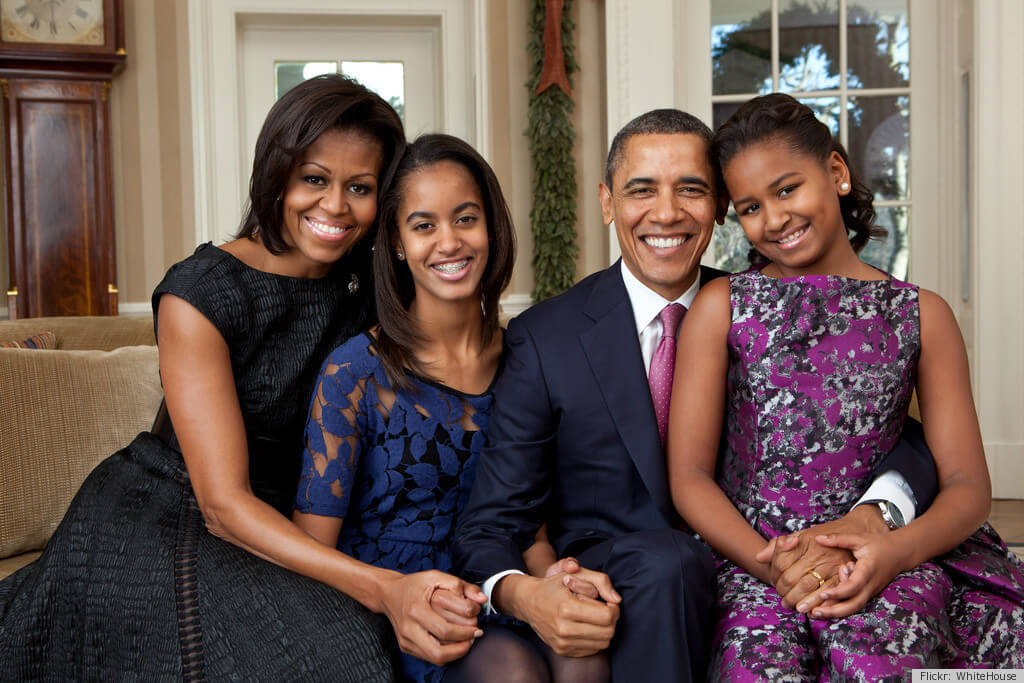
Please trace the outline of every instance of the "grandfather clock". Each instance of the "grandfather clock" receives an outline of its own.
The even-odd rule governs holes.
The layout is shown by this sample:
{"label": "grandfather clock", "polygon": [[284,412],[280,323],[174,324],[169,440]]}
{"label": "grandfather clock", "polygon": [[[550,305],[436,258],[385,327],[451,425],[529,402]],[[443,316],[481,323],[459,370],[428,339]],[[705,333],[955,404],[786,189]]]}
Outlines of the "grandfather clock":
{"label": "grandfather clock", "polygon": [[0,87],[2,98],[5,207],[10,276],[8,304],[9,318],[57,315],[117,315],[117,289],[112,202],[109,97],[112,77],[123,68],[125,59],[122,0],[0,0]]}

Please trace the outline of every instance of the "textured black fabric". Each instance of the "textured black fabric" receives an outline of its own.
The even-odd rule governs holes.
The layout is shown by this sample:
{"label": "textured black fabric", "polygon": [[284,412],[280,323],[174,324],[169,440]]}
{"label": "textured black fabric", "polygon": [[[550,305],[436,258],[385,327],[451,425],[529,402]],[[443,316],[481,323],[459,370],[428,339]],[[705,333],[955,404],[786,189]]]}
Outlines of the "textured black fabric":
{"label": "textured black fabric", "polygon": [[[40,559],[0,583],[0,680],[321,680],[384,681],[392,679],[394,648],[388,621],[331,588],[267,562],[209,534],[204,527],[179,453],[151,433],[142,433],[134,442],[100,464],[88,477]],[[294,495],[306,406],[318,368],[330,350],[369,323],[368,291],[349,295],[344,262],[322,281],[288,278],[253,270],[217,248],[203,244],[192,257],[173,267],[154,295],[154,311],[163,292],[187,300],[210,319],[228,342],[256,470],[265,480],[253,489],[267,492],[264,498],[282,508]]]}

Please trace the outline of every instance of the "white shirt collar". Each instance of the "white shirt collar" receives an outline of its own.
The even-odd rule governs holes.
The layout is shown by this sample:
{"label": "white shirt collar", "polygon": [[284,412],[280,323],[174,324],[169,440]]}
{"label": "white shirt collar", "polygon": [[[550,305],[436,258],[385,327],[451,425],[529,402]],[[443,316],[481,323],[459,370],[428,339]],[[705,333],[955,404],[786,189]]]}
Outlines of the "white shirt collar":
{"label": "white shirt collar", "polygon": [[[652,290],[633,275],[624,262],[620,262],[621,272],[634,315],[638,335],[655,319],[666,305],[673,303]],[[690,287],[679,297],[674,302],[679,303],[689,308],[700,289],[700,272]]]}

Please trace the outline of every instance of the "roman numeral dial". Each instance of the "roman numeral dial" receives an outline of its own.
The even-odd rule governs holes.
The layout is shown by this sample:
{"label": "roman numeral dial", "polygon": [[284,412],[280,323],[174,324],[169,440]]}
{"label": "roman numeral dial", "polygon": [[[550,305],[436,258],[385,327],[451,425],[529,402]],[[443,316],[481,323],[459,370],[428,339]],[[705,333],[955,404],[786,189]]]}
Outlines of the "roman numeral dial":
{"label": "roman numeral dial", "polygon": [[103,45],[105,41],[104,8],[103,0],[1,0],[0,9],[0,34],[5,43],[44,43],[86,45]]}

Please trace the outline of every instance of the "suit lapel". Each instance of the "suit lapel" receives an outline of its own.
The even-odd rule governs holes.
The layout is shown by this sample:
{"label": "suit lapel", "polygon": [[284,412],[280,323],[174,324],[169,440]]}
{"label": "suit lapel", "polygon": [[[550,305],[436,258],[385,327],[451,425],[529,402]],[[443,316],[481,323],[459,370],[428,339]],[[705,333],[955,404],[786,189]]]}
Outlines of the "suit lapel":
{"label": "suit lapel", "polygon": [[634,316],[621,275],[619,261],[602,274],[584,308],[584,313],[594,321],[594,325],[580,335],[581,343],[621,439],[653,500],[666,519],[670,521],[676,517],[668,489],[666,467],[641,354]]}

